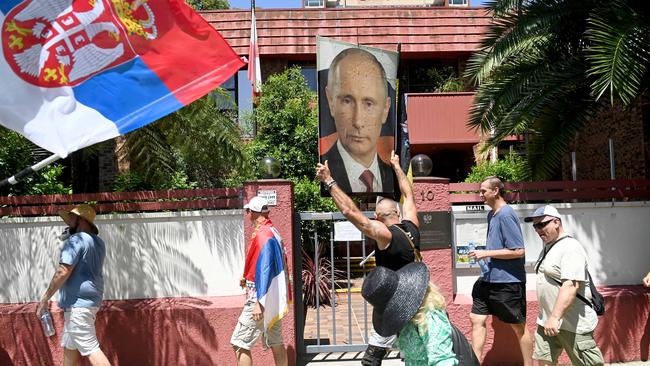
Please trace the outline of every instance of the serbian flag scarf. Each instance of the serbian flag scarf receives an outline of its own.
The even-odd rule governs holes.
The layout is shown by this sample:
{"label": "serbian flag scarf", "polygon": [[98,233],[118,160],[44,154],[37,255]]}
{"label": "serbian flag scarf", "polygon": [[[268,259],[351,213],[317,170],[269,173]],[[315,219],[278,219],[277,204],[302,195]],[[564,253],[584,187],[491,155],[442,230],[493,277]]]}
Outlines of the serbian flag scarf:
{"label": "serbian flag scarf", "polygon": [[263,306],[264,326],[265,330],[270,328],[288,312],[289,295],[288,290],[288,270],[285,266],[285,258],[281,243],[281,238],[269,219],[259,224],[252,235],[252,239],[249,247],[244,270],[244,278],[255,283],[258,302]]}
{"label": "serbian flag scarf", "polygon": [[2,51],[0,61],[0,124],[20,133],[38,145],[64,158],[73,151],[132,131],[175,111],[208,93],[234,74],[245,64],[218,32],[182,0],[1,0],[0,16]]}

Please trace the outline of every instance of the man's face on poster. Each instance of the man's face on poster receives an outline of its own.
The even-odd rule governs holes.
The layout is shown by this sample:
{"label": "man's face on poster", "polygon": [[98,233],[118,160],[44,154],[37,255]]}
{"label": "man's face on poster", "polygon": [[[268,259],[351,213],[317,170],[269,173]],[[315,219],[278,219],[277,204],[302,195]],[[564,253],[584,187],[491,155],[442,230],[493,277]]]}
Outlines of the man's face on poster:
{"label": "man's face on poster", "polygon": [[377,144],[381,129],[387,118],[391,102],[388,96],[386,84],[378,65],[367,57],[355,53],[342,59],[328,82],[326,93],[330,111],[334,119],[339,141],[349,154],[362,165],[369,166],[376,154]]}

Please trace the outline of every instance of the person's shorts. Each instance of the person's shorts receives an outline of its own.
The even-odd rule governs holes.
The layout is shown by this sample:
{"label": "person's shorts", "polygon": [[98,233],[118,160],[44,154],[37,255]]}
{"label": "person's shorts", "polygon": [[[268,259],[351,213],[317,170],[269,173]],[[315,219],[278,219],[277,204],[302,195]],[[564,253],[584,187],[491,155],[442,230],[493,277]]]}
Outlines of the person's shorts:
{"label": "person's shorts", "polygon": [[263,331],[263,320],[256,322],[252,317],[255,301],[247,301],[244,307],[231,337],[230,343],[236,348],[241,348],[247,350],[251,350],[261,335],[263,338],[263,348],[267,348],[283,344],[281,320],[277,322],[266,332]]}
{"label": "person's shorts", "polygon": [[526,323],[526,294],[525,283],[492,283],[483,281],[480,279],[475,282],[472,292],[473,302],[471,313],[479,315],[494,315],[505,323],[516,324]]}
{"label": "person's shorts", "polygon": [[577,334],[561,329],[557,336],[545,336],[543,327],[538,326],[535,335],[535,343],[533,357],[534,359],[544,361],[551,363],[557,363],[559,356],[564,349],[571,360],[572,365],[577,366],[600,366],[604,364],[603,356],[594,339],[593,332],[582,334]]}
{"label": "person's shorts", "polygon": [[67,349],[74,350],[78,350],[82,356],[87,356],[101,349],[96,335],[95,322],[98,307],[86,308],[73,308],[65,310],[64,316],[65,317],[63,334],[61,338],[61,346]]}

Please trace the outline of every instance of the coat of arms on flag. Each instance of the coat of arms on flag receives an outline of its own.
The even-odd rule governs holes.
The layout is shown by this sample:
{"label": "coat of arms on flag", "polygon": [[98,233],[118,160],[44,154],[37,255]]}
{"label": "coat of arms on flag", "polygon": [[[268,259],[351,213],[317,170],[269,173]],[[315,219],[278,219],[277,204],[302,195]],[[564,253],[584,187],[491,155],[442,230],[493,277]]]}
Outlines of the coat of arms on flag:
{"label": "coat of arms on flag", "polygon": [[182,0],[149,1],[139,0],[3,0],[0,4],[2,55],[0,62],[0,124],[19,132],[40,146],[62,157],[75,150],[137,129],[196,100],[218,86],[245,64],[215,29]]}

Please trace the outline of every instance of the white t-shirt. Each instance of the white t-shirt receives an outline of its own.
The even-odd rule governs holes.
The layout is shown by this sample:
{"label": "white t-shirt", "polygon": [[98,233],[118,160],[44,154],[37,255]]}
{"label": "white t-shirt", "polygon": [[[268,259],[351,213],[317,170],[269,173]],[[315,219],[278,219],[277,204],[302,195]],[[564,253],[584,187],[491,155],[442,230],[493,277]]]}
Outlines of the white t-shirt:
{"label": "white t-shirt", "polygon": [[[591,292],[588,288],[589,284],[587,273],[587,255],[581,244],[575,238],[567,237],[551,245],[545,245],[544,250],[540,255],[540,260],[546,251],[546,257],[540,265],[537,277],[536,290],[540,311],[536,324],[543,326],[551,314],[559,292],[560,284],[554,281],[571,280],[580,281],[578,293],[591,302]],[[594,330],[598,321],[597,315],[594,310],[577,297],[566,311],[561,321],[560,329],[580,334],[588,333]]]}

